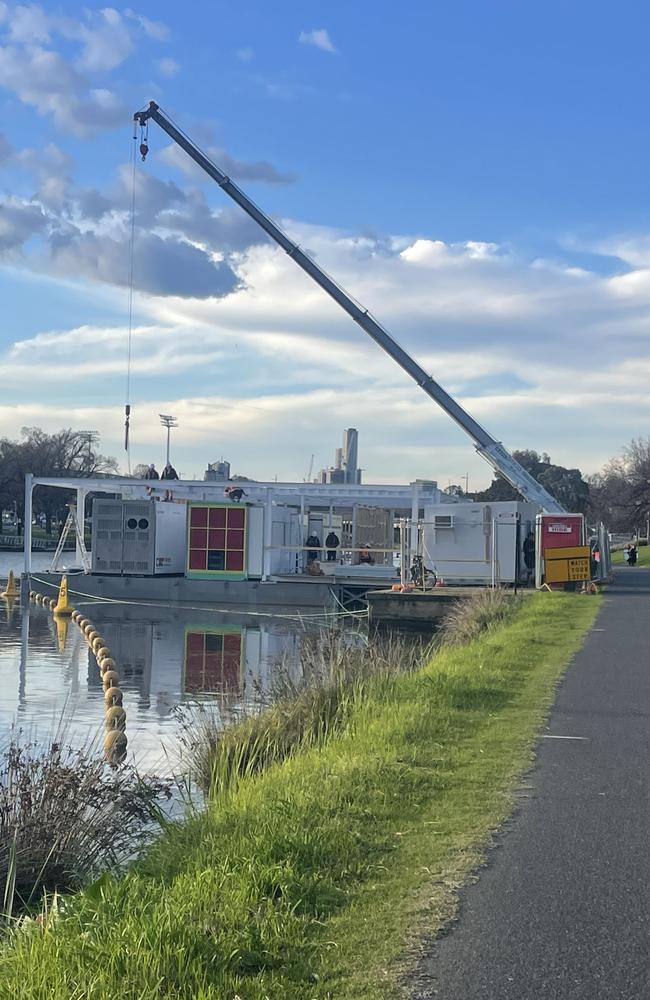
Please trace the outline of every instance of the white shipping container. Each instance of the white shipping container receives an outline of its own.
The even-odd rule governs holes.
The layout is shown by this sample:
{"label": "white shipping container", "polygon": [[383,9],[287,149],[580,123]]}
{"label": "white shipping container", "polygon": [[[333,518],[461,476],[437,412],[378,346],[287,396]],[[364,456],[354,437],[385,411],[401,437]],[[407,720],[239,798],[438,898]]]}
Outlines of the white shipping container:
{"label": "white shipping container", "polygon": [[487,584],[492,582],[508,584],[515,582],[517,559],[520,579],[525,578],[522,546],[528,530],[534,530],[535,518],[539,510],[538,505],[522,501],[505,501],[490,503],[435,504],[424,507],[423,537],[422,542],[425,567],[434,569],[438,577],[450,583],[466,583]]}

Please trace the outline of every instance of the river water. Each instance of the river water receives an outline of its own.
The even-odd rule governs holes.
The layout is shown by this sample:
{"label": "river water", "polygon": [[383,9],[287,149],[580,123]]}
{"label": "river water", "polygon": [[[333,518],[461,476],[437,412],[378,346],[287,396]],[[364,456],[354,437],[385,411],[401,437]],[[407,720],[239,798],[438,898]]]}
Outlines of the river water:
{"label": "river water", "polygon": [[[108,645],[117,668],[124,697],[129,756],[143,770],[169,771],[174,768],[179,742],[179,708],[206,705],[226,723],[243,708],[267,696],[280,669],[294,681],[301,680],[301,648],[306,636],[318,637],[330,628],[341,628],[341,616],[320,616],[311,609],[301,614],[295,609],[270,609],[265,613],[220,612],[153,604],[117,604],[91,601],[76,606],[92,621]],[[33,603],[22,609],[18,602],[11,608],[0,600],[0,744],[16,725],[27,735],[45,739],[63,726],[66,742],[74,746],[102,739],[104,728],[104,694],[97,664],[79,628],[71,621],[60,633],[49,610]],[[346,638],[351,642],[367,642],[363,624],[346,618]],[[21,559],[12,553],[0,553],[0,580],[5,578],[10,567],[19,572]],[[35,552],[33,572],[47,568],[52,556]]]}

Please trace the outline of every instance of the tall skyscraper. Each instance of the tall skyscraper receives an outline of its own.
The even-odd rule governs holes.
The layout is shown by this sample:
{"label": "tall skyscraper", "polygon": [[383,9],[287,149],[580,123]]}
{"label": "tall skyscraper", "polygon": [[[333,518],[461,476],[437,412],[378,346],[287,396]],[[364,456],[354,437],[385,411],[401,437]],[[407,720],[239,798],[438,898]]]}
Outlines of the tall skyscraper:
{"label": "tall skyscraper", "polygon": [[345,482],[354,484],[358,482],[357,466],[358,464],[358,431],[354,428],[344,429],[343,440],[343,464],[345,471]]}

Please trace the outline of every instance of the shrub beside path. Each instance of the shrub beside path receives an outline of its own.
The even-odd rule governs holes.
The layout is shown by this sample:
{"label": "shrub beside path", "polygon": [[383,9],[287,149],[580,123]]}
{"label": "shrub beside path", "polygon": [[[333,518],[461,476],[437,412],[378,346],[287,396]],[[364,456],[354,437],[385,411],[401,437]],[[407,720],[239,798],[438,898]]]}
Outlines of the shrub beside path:
{"label": "shrub beside path", "polygon": [[615,584],[609,588],[596,624],[565,677],[539,747],[536,767],[526,780],[519,811],[504,832],[478,882],[464,891],[458,920],[446,936],[428,946],[410,993],[416,1000],[637,1000],[650,995],[649,913],[650,907],[650,570],[626,568],[617,573]]}

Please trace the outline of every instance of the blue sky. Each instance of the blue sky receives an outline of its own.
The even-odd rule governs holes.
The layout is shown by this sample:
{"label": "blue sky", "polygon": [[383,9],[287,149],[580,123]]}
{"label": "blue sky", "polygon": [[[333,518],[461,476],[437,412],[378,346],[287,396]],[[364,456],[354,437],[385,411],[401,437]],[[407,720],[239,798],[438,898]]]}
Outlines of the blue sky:
{"label": "blue sky", "polygon": [[[97,427],[105,450],[127,463],[120,443],[125,386],[131,113],[153,98],[383,322],[504,444],[549,451],[554,459],[592,473],[647,427],[648,325],[650,318],[650,219],[647,192],[648,8],[640,3],[413,2],[409,3],[142,3],[130,8],[73,3],[26,5],[0,0],[0,291],[5,308],[0,334],[0,432],[15,437],[23,425]],[[261,478],[302,478],[314,452],[316,468],[330,463],[344,426],[358,426],[367,481],[402,481],[421,476],[485,485],[490,475],[466,438],[309,282],[152,126],[147,164],[138,163],[132,392],[133,464],[163,457],[158,411],[178,414],[174,461],[184,476],[201,475],[206,462],[227,456],[237,471]]]}

